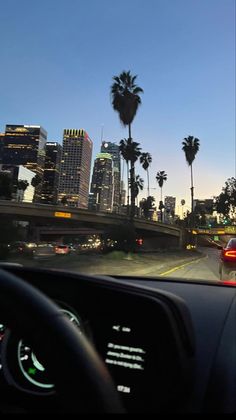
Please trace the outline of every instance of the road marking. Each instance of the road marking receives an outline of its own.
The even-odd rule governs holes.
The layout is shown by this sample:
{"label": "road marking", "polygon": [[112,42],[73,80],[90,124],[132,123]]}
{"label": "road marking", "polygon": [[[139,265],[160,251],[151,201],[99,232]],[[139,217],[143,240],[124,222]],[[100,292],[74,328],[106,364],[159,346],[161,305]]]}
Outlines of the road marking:
{"label": "road marking", "polygon": [[183,268],[191,264],[200,262],[201,261],[208,258],[208,256],[204,256],[206,257],[202,257],[196,260],[193,260],[184,264],[177,266],[163,273],[159,274],[159,276],[165,276],[173,272]]}

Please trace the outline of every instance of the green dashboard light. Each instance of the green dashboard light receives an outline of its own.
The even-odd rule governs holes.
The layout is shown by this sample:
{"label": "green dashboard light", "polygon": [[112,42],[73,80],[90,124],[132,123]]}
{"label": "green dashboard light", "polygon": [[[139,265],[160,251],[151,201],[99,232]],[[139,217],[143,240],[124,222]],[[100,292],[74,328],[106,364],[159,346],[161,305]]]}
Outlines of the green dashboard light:
{"label": "green dashboard light", "polygon": [[31,375],[35,375],[36,373],[36,368],[29,368],[28,370],[28,374]]}

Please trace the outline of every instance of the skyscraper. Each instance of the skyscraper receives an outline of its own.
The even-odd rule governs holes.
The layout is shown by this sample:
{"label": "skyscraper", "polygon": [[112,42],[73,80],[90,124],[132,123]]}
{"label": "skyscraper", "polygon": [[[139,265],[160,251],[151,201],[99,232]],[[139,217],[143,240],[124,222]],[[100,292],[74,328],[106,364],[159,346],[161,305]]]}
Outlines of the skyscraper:
{"label": "skyscraper", "polygon": [[120,208],[121,202],[121,180],[120,171],[121,173],[120,154],[119,145],[116,144],[111,142],[105,142],[105,140],[102,144],[101,149],[101,153],[108,153],[112,156],[113,164],[113,184],[114,182],[113,191],[113,206],[112,211],[118,213]]}
{"label": "skyscraper", "polygon": [[2,162],[5,165],[22,165],[36,173],[42,176],[43,171],[45,156],[45,148],[47,137],[47,133],[41,126],[25,125],[6,125],[3,149],[3,153]]}
{"label": "skyscraper", "polygon": [[59,202],[65,197],[69,206],[81,208],[88,208],[88,200],[90,176],[91,164],[92,148],[93,144],[87,133],[81,129],[65,129],[63,135],[63,143],[61,164],[59,182]]}
{"label": "skyscraper", "polygon": [[113,186],[113,162],[111,154],[107,153],[99,153],[96,158],[94,164],[91,186],[91,200],[90,206],[90,210],[112,212]]}
{"label": "skyscraper", "polygon": [[59,175],[60,165],[61,161],[62,147],[59,143],[55,142],[47,142],[46,145],[45,164],[44,168],[42,186],[41,195],[41,199],[42,203],[55,204],[57,203],[58,192],[59,182]]}

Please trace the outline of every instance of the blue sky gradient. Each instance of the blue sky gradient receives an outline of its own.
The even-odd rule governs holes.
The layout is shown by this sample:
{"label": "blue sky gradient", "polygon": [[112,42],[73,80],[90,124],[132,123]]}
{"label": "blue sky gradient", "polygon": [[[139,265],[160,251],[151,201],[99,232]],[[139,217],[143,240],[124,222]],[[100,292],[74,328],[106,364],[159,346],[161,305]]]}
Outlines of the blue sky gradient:
{"label": "blue sky gradient", "polygon": [[[149,151],[153,157],[150,177],[153,195],[159,200],[160,196],[155,179],[156,172],[163,169],[168,173],[168,180],[164,187],[164,195],[176,195],[178,206],[183,197],[190,204],[190,172],[180,145],[184,137],[192,135],[200,139],[201,147],[194,163],[195,191],[196,198],[207,198],[220,193],[226,179],[235,175],[235,0],[42,0],[38,2],[31,0],[1,0],[0,52],[1,56],[0,75],[0,131],[4,131],[5,124],[40,124],[48,131],[48,139],[62,142],[63,128],[85,128],[94,143],[94,157],[99,151],[102,125],[104,125],[104,139],[118,142],[129,135],[119,122],[118,115],[112,110],[110,96],[111,77],[126,69],[138,75],[137,83],[144,89],[141,106],[133,124],[133,138],[140,143],[144,151]],[[145,172],[140,168],[136,171],[146,180]]]}

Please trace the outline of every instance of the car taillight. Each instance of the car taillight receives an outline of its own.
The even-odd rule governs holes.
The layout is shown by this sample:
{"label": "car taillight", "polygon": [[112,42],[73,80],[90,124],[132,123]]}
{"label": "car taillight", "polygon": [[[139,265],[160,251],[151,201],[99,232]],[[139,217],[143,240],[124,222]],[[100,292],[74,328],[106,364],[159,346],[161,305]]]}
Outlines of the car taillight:
{"label": "car taillight", "polygon": [[235,259],[236,261],[236,250],[232,250],[228,249],[229,250],[224,250],[224,254],[223,252],[224,257],[225,257],[229,259]]}
{"label": "car taillight", "polygon": [[232,280],[226,280],[222,282],[224,285],[235,286],[236,288],[236,281]]}

